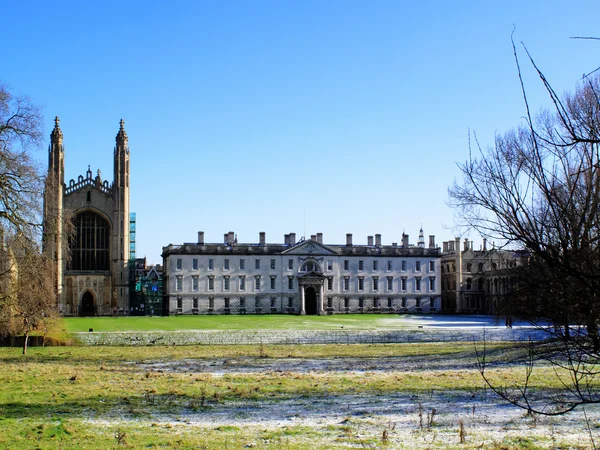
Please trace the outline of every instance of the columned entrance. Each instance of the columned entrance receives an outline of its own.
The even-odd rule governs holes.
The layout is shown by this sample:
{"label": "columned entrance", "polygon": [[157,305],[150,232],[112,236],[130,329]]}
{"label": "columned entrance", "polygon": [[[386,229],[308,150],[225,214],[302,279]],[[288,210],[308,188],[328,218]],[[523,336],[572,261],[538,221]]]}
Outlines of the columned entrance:
{"label": "columned entrance", "polygon": [[300,315],[319,315],[323,313],[323,287],[325,276],[315,272],[311,272],[298,278],[300,295]]}
{"label": "columned entrance", "polygon": [[95,302],[93,294],[88,290],[83,295],[81,301],[80,316],[92,316],[96,315],[95,306]]}
{"label": "columned entrance", "polygon": [[318,296],[313,286],[309,286],[305,288],[305,311],[307,315],[314,315],[318,314],[318,307],[317,303],[318,299]]}

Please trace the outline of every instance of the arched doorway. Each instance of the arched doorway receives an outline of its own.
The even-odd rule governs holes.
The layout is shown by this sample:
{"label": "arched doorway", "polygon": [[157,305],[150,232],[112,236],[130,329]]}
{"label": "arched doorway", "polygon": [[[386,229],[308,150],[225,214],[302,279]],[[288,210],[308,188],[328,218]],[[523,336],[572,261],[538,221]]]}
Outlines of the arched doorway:
{"label": "arched doorway", "polygon": [[313,286],[308,286],[305,290],[305,310],[307,315],[315,315],[318,313],[317,302],[317,294]]}
{"label": "arched doorway", "polygon": [[86,291],[83,295],[81,301],[80,316],[91,316],[95,315],[95,303],[93,294],[90,291]]}

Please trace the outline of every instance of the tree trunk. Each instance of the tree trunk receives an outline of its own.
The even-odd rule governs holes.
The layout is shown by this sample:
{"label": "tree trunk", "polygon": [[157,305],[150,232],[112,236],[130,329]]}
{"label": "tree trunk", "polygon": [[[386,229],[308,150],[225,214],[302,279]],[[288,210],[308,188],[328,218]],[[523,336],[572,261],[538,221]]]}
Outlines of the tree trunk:
{"label": "tree trunk", "polygon": [[26,331],[24,334],[23,351],[23,353],[21,354],[26,355],[27,353],[27,347],[29,335],[30,334]]}

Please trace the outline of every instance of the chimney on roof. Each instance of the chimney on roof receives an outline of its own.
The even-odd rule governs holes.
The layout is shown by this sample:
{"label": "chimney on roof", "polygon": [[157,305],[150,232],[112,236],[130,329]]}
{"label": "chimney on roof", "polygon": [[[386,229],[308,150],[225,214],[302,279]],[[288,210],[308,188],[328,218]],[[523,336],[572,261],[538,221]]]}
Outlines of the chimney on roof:
{"label": "chimney on roof", "polygon": [[323,233],[319,232],[321,233],[317,233],[317,242],[321,244],[323,243]]}
{"label": "chimney on roof", "polygon": [[346,246],[352,246],[352,235],[351,233],[347,233],[346,236]]}
{"label": "chimney on roof", "polygon": [[289,245],[289,234],[285,234],[284,237],[284,245]]}
{"label": "chimney on roof", "polygon": [[429,235],[429,248],[431,249],[436,248],[435,241],[435,235]]}
{"label": "chimney on roof", "polygon": [[229,239],[229,235],[228,233],[224,233],[224,237],[223,240],[224,244],[226,244],[227,246]]}
{"label": "chimney on roof", "polygon": [[316,241],[317,237],[316,239],[316,235],[312,234],[314,235],[311,235],[310,240],[315,241]]}
{"label": "chimney on roof", "polygon": [[483,251],[487,251],[487,240],[485,237],[483,240]]}
{"label": "chimney on roof", "polygon": [[232,231],[231,230],[228,234],[228,243],[230,246],[234,245],[235,241],[235,233]]}
{"label": "chimney on roof", "polygon": [[198,245],[204,245],[204,233],[203,231],[199,231],[198,234]]}
{"label": "chimney on roof", "polygon": [[464,247],[463,245],[464,251],[470,250],[469,249],[469,242],[467,238],[465,238],[464,243]]}
{"label": "chimney on roof", "polygon": [[259,232],[259,244],[261,245],[265,245],[266,243],[266,233],[264,232]]}
{"label": "chimney on roof", "polygon": [[367,245],[369,246],[373,246],[373,236],[368,236],[367,239]]}
{"label": "chimney on roof", "polygon": [[289,235],[290,245],[295,245],[296,241],[296,233],[290,233]]}
{"label": "chimney on roof", "polygon": [[397,247],[398,246],[397,242],[393,242],[392,245],[392,247]]}
{"label": "chimney on roof", "polygon": [[402,247],[404,248],[408,248],[409,246],[409,235],[405,233],[403,233],[402,236]]}
{"label": "chimney on roof", "polygon": [[375,234],[375,245],[379,247],[381,247],[381,234]]}
{"label": "chimney on roof", "polygon": [[448,246],[449,242],[444,241],[443,244],[443,253],[447,253],[448,251]]}

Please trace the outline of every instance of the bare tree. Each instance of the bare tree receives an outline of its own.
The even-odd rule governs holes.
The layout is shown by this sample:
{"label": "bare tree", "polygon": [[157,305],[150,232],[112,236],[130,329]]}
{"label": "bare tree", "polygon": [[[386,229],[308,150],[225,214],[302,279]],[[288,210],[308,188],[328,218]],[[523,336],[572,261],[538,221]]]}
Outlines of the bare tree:
{"label": "bare tree", "polygon": [[[521,83],[527,111],[525,124],[496,137],[494,145],[484,150],[475,137],[467,162],[458,165],[464,178],[449,189],[449,200],[462,226],[475,230],[485,237],[503,242],[507,247],[525,251],[530,257],[529,263],[514,270],[512,276],[514,282],[504,310],[528,320],[548,332],[551,342],[530,346],[530,358],[524,383],[518,386],[498,386],[491,382],[486,371],[489,366],[482,354],[479,369],[489,385],[500,395],[514,404],[531,411],[546,414],[561,414],[583,404],[600,403],[600,392],[594,386],[600,360],[600,241],[600,77],[585,77],[574,93],[559,97],[530,57],[552,101],[553,109],[533,116],[530,111],[526,91]],[[537,362],[552,365],[565,390],[559,397],[539,398],[527,387]],[[522,73],[515,53],[520,79]]]}
{"label": "bare tree", "polygon": [[7,234],[22,236],[26,238],[31,238],[40,231],[41,223],[41,204],[40,200],[44,185],[44,177],[39,165],[31,158],[30,149],[40,144],[42,135],[42,118],[40,109],[26,97],[13,95],[0,81],[0,225]]}

